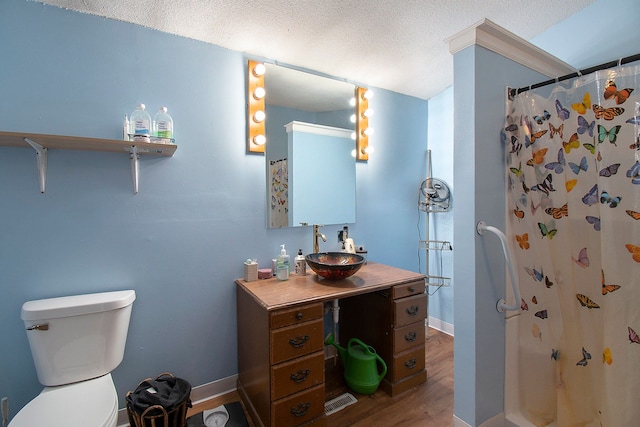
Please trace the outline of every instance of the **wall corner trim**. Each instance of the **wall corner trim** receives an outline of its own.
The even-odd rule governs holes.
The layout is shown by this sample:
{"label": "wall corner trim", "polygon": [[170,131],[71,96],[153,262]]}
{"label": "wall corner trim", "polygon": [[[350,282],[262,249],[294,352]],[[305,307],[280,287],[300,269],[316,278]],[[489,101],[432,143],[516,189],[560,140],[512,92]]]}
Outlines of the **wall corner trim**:
{"label": "wall corner trim", "polygon": [[479,45],[547,76],[554,78],[578,71],[573,67],[534,45],[485,18],[465,29],[444,40],[449,44],[450,53],[454,54],[472,45]]}

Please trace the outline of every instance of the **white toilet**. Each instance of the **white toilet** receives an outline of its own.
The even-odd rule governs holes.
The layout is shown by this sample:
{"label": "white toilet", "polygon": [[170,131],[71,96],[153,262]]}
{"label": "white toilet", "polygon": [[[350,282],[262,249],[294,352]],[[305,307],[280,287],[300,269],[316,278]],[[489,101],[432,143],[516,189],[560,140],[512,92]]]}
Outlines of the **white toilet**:
{"label": "white toilet", "polygon": [[21,316],[25,325],[39,381],[45,386],[42,392],[17,413],[10,423],[10,427],[58,426],[73,427],[113,427],[117,426],[118,396],[110,373],[122,362],[133,301],[137,298],[134,290],[126,290],[30,301],[22,305]]}

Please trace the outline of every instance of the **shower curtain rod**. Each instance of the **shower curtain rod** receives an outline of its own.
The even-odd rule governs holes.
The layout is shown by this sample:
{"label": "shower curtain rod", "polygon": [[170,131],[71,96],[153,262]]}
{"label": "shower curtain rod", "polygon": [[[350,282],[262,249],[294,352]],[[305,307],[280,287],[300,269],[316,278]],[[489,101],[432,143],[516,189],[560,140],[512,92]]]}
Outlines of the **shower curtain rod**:
{"label": "shower curtain rod", "polygon": [[526,91],[573,78],[592,73],[598,71],[633,62],[640,60],[640,53],[622,58],[616,61],[612,61],[588,68],[553,79],[551,79],[535,84],[517,89],[513,88],[508,88],[508,94],[510,99],[519,94]]}

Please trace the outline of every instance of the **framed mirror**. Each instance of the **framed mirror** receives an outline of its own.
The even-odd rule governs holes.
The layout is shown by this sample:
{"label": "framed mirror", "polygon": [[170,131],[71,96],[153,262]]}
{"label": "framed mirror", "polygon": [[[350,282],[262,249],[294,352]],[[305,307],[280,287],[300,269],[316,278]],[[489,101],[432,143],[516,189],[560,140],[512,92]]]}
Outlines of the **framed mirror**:
{"label": "framed mirror", "polygon": [[267,227],[272,228],[294,227],[306,224],[347,224],[355,222],[355,159],[351,152],[356,148],[353,136],[355,125],[352,121],[355,109],[352,103],[356,89],[354,85],[338,80],[272,64],[265,64],[264,82],[266,95],[265,115],[266,155]]}

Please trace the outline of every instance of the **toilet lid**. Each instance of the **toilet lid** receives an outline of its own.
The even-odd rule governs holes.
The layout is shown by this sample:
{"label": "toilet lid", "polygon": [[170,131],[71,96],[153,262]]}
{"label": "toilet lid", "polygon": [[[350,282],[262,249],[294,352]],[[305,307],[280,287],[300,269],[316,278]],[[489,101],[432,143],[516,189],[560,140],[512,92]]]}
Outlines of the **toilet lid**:
{"label": "toilet lid", "polygon": [[111,427],[116,425],[117,415],[117,395],[110,373],[98,378],[68,385],[53,387],[47,387],[35,398],[19,411],[10,423],[10,427],[27,427],[53,425],[63,425],[67,427]]}

